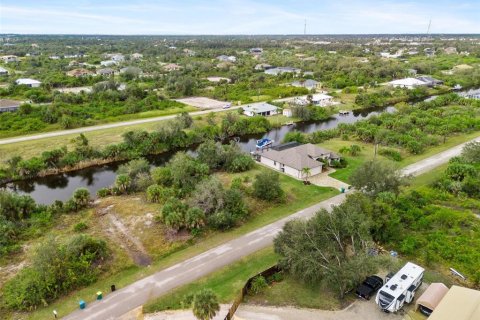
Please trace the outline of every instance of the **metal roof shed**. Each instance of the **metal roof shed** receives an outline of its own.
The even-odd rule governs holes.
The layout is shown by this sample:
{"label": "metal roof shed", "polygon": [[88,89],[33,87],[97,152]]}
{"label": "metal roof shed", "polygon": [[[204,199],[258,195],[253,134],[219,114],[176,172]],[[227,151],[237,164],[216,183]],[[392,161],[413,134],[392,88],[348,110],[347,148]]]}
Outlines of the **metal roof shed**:
{"label": "metal roof shed", "polygon": [[432,283],[418,299],[416,302],[415,310],[422,306],[432,311],[434,310],[449,290],[447,286],[442,283]]}

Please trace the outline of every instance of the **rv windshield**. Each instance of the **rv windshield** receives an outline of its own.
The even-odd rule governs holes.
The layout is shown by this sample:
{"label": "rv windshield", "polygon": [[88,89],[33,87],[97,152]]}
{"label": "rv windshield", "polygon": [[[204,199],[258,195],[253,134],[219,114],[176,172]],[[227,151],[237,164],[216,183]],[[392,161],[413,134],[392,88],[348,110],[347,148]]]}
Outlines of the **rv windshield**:
{"label": "rv windshield", "polygon": [[379,294],[379,303],[380,307],[385,308],[387,308],[391,303],[394,299],[395,298],[391,295],[383,291],[380,291]]}

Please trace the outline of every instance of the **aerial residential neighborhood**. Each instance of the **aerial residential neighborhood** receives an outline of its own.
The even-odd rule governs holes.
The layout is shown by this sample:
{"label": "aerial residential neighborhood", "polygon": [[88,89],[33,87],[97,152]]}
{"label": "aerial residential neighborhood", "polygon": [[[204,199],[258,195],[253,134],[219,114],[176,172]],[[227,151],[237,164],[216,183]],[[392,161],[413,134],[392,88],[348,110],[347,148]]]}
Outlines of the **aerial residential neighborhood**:
{"label": "aerial residential neighborhood", "polygon": [[417,1],[367,0],[230,1],[224,0],[172,1],[1,1],[0,6],[0,319],[137,320],[480,320],[480,8],[474,0]]}

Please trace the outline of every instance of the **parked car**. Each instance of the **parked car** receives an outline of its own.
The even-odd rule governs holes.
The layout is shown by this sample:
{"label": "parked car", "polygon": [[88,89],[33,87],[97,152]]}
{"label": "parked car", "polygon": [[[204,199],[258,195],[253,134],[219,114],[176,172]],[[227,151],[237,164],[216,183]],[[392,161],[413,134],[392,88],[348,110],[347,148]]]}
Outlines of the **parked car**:
{"label": "parked car", "polygon": [[231,107],[231,103],[227,103],[227,104],[223,106],[223,109],[229,109]]}
{"label": "parked car", "polygon": [[369,300],[372,295],[379,289],[383,286],[383,281],[380,277],[373,275],[368,277],[357,287],[356,291],[356,295],[361,298],[368,300]]}

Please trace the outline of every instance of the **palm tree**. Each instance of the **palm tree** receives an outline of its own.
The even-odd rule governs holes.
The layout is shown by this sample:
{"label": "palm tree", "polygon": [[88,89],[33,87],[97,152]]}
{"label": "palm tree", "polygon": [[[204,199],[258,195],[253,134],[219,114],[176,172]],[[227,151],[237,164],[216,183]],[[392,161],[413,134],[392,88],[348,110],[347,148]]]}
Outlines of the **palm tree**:
{"label": "palm tree", "polygon": [[209,289],[203,289],[195,294],[192,305],[193,313],[196,318],[200,320],[209,320],[213,318],[220,309],[217,297],[213,291]]}
{"label": "palm tree", "polygon": [[308,178],[311,176],[311,172],[310,168],[306,167],[304,167],[301,171],[303,177],[305,182],[307,183],[308,182]]}

